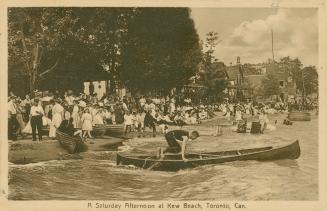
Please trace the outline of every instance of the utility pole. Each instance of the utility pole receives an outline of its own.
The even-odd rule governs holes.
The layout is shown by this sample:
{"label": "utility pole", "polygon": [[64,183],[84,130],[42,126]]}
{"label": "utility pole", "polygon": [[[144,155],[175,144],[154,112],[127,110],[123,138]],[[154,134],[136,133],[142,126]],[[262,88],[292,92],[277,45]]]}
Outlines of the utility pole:
{"label": "utility pole", "polygon": [[272,52],[273,64],[275,60],[274,59],[274,49],[273,36],[273,29],[271,29],[272,45]]}

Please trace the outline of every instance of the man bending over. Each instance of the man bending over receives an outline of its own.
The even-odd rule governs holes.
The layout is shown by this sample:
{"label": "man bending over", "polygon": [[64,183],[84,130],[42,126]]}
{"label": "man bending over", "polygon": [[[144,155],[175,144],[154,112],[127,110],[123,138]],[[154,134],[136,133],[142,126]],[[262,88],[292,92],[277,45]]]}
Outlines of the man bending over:
{"label": "man bending over", "polygon": [[165,149],[163,153],[180,153],[180,151],[182,155],[182,159],[185,161],[187,161],[187,159],[185,157],[185,153],[186,145],[189,140],[194,140],[199,137],[199,133],[196,131],[188,132],[190,131],[180,130],[174,130],[169,132],[164,135],[169,146]]}

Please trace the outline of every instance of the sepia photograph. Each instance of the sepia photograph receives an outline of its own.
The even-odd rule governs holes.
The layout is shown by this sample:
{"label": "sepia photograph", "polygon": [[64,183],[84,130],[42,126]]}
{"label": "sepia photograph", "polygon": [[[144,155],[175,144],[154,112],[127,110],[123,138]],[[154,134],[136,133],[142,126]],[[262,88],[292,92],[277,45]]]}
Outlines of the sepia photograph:
{"label": "sepia photograph", "polygon": [[[245,205],[226,204],[221,201],[319,201],[319,195],[319,70],[319,33],[318,8],[241,7],[237,8],[203,7],[13,7],[6,7],[7,22],[8,70],[7,98],[8,162],[8,190],[7,197],[9,201],[62,200],[84,200],[127,201],[121,208],[119,203],[87,204],[91,208],[123,209],[144,208],[145,201],[189,201],[181,207],[208,210],[246,208]],[[190,201],[204,201],[198,205]]]}

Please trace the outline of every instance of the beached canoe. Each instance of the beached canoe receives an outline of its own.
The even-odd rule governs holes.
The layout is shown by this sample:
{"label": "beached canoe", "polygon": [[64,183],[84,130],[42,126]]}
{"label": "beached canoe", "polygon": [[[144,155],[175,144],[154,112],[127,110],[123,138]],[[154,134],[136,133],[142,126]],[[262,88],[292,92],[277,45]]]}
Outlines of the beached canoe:
{"label": "beached canoe", "polygon": [[83,152],[87,150],[87,146],[79,136],[71,136],[67,134],[61,132],[57,130],[56,133],[56,138],[59,142],[63,148],[65,148],[68,152],[72,154],[75,153]]}
{"label": "beached canoe", "polygon": [[102,137],[106,134],[107,130],[107,129],[106,125],[95,125],[94,127],[93,125],[92,135],[95,137]]}
{"label": "beached canoe", "polygon": [[311,114],[310,112],[300,111],[293,111],[288,114],[288,118],[292,121],[311,121]]}
{"label": "beached canoe", "polygon": [[105,134],[109,136],[116,137],[120,137],[124,136],[124,128],[123,124],[107,124],[109,125],[105,125],[106,129],[106,133]]}
{"label": "beached canoe", "polygon": [[297,159],[300,155],[300,148],[299,143],[300,142],[296,141],[292,143],[287,145],[276,147],[271,146],[259,148],[246,149],[227,151],[216,152],[202,153],[195,153],[184,155],[188,160],[184,162],[181,158],[181,154],[171,154],[165,155],[165,157],[162,161],[155,156],[141,156],[129,155],[117,153],[117,165],[132,165],[146,169],[168,171],[176,171],[181,169],[197,167],[198,166],[212,164],[218,164],[226,162],[248,160],[269,161],[273,160],[288,159]]}

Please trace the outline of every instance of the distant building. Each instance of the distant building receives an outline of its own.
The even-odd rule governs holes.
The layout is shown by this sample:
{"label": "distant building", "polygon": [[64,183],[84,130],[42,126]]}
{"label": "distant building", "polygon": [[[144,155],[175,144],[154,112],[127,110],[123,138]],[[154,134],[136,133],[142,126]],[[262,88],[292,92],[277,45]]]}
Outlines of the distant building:
{"label": "distant building", "polygon": [[266,66],[267,74],[271,74],[275,76],[277,78],[279,85],[279,95],[278,97],[283,101],[287,100],[290,98],[295,96],[296,94],[296,83],[292,74],[285,69],[281,66],[277,66],[279,65],[275,63],[268,63]]}
{"label": "distant building", "polygon": [[258,96],[263,97],[263,94],[261,88],[263,84],[261,83],[267,74],[273,74],[275,78],[277,78],[279,85],[279,92],[278,96],[274,96],[275,98],[279,98],[279,100],[286,101],[290,98],[296,96],[296,84],[294,78],[291,73],[281,66],[270,60],[266,63],[252,64],[241,64],[240,57],[237,57],[236,65],[231,65],[227,67],[227,72],[229,85],[227,91],[226,91],[231,99],[238,100],[243,100],[254,97]]}

